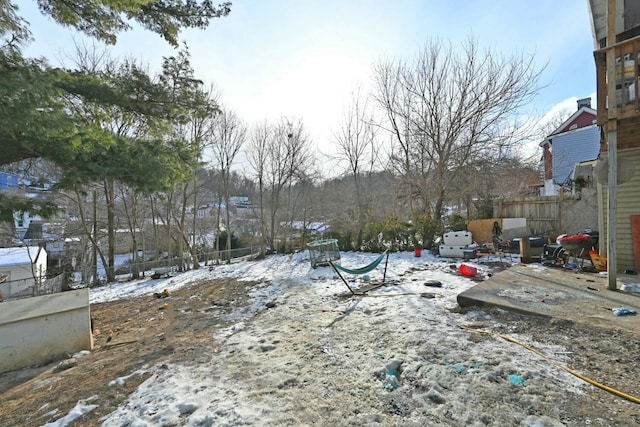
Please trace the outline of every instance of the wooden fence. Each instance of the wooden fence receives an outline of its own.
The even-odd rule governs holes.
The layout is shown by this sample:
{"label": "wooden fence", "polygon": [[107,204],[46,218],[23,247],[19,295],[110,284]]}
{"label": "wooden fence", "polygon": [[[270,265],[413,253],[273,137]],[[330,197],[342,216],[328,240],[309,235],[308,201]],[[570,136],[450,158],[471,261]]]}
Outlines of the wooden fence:
{"label": "wooden fence", "polygon": [[499,200],[494,203],[494,218],[526,218],[530,235],[534,235],[547,236],[560,234],[560,223],[562,204],[564,200],[557,196],[546,196],[548,197],[526,198],[504,199]]}
{"label": "wooden fence", "polygon": [[590,228],[596,230],[598,226],[598,212],[597,193],[595,189],[583,189],[580,194],[565,195],[529,198],[502,199],[494,201],[494,218],[525,218],[529,236],[541,236],[555,238],[561,234],[575,234],[585,229]]}

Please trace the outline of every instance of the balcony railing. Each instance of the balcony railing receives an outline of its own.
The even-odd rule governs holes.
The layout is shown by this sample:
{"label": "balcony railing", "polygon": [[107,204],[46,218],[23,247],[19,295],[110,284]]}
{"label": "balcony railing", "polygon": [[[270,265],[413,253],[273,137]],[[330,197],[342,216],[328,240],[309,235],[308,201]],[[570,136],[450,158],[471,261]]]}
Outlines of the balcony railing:
{"label": "balcony railing", "polygon": [[609,119],[609,111],[608,86],[607,63],[606,58],[608,50],[613,49],[615,53],[615,92],[616,96],[615,105],[616,111],[614,116],[618,119],[622,119],[634,117],[640,117],[640,96],[638,92],[640,88],[640,36],[638,36],[615,44],[599,50],[594,53],[595,57],[597,73],[597,117],[599,125],[604,125]]}

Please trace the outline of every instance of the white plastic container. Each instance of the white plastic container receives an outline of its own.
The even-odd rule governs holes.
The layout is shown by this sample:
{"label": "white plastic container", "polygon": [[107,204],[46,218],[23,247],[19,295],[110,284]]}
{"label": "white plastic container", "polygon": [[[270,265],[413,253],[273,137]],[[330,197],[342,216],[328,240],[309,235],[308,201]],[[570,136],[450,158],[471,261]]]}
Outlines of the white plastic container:
{"label": "white plastic container", "polygon": [[472,244],[473,241],[471,232],[467,231],[458,231],[456,232],[450,232],[444,233],[443,238],[443,242],[445,246],[464,246]]}
{"label": "white plastic container", "polygon": [[458,258],[464,258],[464,251],[467,246],[465,245],[445,245],[439,245],[439,253],[441,257]]}

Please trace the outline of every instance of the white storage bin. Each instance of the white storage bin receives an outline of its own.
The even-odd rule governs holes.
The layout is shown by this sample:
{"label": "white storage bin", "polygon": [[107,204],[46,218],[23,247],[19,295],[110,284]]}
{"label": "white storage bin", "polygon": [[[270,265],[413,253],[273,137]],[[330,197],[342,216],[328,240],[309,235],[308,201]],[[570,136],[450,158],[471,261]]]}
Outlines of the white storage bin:
{"label": "white storage bin", "polygon": [[439,245],[439,253],[441,257],[458,258],[463,258],[464,254],[464,250],[466,249],[467,245]]}
{"label": "white storage bin", "polygon": [[464,246],[469,245],[473,242],[471,233],[467,231],[459,231],[455,232],[450,232],[444,233],[443,237],[443,241],[444,245],[449,246]]}

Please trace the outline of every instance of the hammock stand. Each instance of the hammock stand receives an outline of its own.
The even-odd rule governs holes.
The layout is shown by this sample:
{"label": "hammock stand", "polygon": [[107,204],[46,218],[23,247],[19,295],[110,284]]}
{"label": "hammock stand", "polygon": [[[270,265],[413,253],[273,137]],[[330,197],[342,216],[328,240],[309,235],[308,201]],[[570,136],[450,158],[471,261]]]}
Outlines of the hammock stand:
{"label": "hammock stand", "polygon": [[372,271],[380,264],[382,260],[386,258],[384,270],[383,279],[381,286],[385,284],[388,261],[389,256],[388,251],[385,251],[372,262],[364,267],[354,269],[350,269],[337,264],[332,260],[328,261],[331,266],[350,291],[352,295],[363,295],[357,293],[350,287],[348,283],[340,272],[340,271],[351,274],[358,275],[362,275]]}

